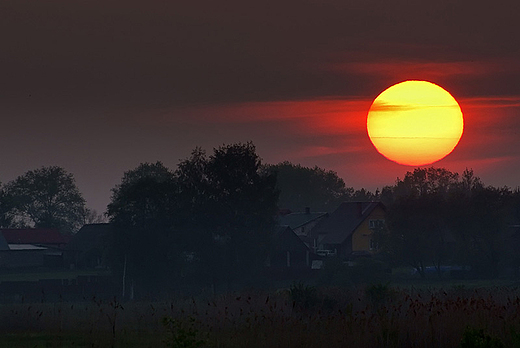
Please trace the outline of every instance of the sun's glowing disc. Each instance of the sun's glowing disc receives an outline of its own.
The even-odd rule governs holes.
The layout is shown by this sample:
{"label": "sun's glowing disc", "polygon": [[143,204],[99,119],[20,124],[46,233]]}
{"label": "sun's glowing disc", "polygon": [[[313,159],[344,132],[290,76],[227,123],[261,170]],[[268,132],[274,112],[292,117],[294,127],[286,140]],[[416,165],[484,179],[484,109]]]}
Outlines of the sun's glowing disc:
{"label": "sun's glowing disc", "polygon": [[432,82],[411,80],[402,82],[392,86],[381,93],[373,102],[368,113],[367,122],[367,131],[371,141],[379,153],[393,161],[404,165],[417,166],[429,164],[439,160],[450,154],[457,145],[462,135],[464,126],[463,115],[459,105],[450,93]]}

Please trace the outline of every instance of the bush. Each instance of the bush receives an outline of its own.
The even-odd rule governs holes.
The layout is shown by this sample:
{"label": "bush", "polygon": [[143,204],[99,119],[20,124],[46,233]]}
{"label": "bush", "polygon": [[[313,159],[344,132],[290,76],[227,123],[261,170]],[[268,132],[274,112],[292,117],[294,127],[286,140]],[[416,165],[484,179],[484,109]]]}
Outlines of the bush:
{"label": "bush", "polygon": [[485,333],[483,329],[478,330],[473,328],[468,327],[465,330],[460,344],[460,348],[501,348],[505,346],[500,339],[489,335]]}
{"label": "bush", "polygon": [[316,288],[312,286],[307,286],[300,282],[299,283],[295,283],[291,286],[289,290],[290,294],[290,297],[293,302],[295,306],[306,309],[310,308],[314,306],[318,303],[318,296]]}
{"label": "bush", "polygon": [[365,288],[365,295],[367,299],[372,305],[372,306],[377,307],[385,305],[391,301],[395,298],[395,292],[389,285],[389,283],[385,284],[378,283],[380,284],[370,285]]}
{"label": "bush", "polygon": [[164,317],[163,320],[163,324],[167,330],[168,336],[164,341],[167,347],[176,348],[197,348],[202,346],[205,342],[205,341],[199,338],[200,334],[198,330],[194,327],[195,325],[195,319],[190,317],[188,323],[168,317]]}

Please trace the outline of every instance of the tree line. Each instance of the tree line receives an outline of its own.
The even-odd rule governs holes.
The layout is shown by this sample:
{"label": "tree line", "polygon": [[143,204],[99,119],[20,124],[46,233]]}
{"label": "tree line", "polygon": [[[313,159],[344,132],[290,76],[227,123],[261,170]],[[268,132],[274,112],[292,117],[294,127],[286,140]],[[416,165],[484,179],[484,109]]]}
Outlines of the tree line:
{"label": "tree line", "polygon": [[517,275],[520,265],[520,256],[517,251],[520,241],[520,190],[506,187],[499,188],[485,185],[474,173],[472,169],[466,169],[461,175],[442,168],[419,168],[407,173],[403,179],[398,179],[394,186],[383,188],[380,197],[388,208],[386,228],[378,232],[383,252],[394,262],[400,262],[414,267],[420,275],[424,277],[428,266],[435,268],[440,277],[444,266],[455,265],[467,267],[475,277],[496,277],[508,270]]}
{"label": "tree line", "polygon": [[469,168],[460,175],[441,168],[418,168],[376,192],[348,187],[336,172],[317,167],[309,168],[287,162],[271,165],[262,163],[252,142],[219,146],[209,155],[198,147],[172,171],[160,162],[140,164],[137,168],[125,172],[120,183],[112,189],[111,201],[104,217],[88,209],[71,173],[55,166],[31,170],[0,188],[0,227],[54,227],[65,233],[75,233],[84,223],[110,221],[114,234],[110,243],[109,262],[114,273],[127,279],[138,288],[154,287],[158,284],[179,279],[217,283],[256,277],[264,269],[263,264],[274,243],[272,233],[277,214],[281,208],[299,212],[310,206],[315,211],[332,212],[343,201],[381,201],[387,206],[387,224],[376,232],[381,251],[379,257],[392,264],[413,266],[424,277],[428,266],[435,266],[440,274],[444,265],[465,265],[485,276],[496,276],[505,266],[516,270],[520,265],[520,259],[511,249],[514,227],[520,220],[520,195],[518,190],[486,186]]}

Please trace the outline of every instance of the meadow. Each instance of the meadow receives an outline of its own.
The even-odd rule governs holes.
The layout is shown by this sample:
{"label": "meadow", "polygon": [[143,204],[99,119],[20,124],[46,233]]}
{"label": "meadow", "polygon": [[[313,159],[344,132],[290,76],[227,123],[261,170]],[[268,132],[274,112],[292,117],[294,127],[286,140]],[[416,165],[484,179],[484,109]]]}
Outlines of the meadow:
{"label": "meadow", "polygon": [[92,298],[77,302],[0,304],[0,347],[238,347],[499,347],[520,347],[520,289],[512,287],[467,288],[463,286],[453,286],[449,288],[396,288],[386,284],[341,288],[337,287],[317,288],[296,282],[288,288],[270,292],[262,291],[248,291],[217,296],[184,297],[162,302],[119,302],[115,299],[109,301]]}

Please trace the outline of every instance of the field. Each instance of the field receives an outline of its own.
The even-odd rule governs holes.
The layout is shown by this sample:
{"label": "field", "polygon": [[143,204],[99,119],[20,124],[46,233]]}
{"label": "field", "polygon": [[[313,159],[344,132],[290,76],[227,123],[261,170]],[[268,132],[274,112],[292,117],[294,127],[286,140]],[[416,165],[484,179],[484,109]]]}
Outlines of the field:
{"label": "field", "polygon": [[520,347],[520,289],[513,287],[470,288],[463,286],[454,286],[447,288],[415,287],[397,288],[382,284],[344,288],[316,288],[299,283],[288,288],[270,292],[254,291],[207,297],[183,298],[162,302],[133,302],[103,301],[93,298],[80,302],[33,303],[0,304],[0,347],[247,347],[492,347]]}

